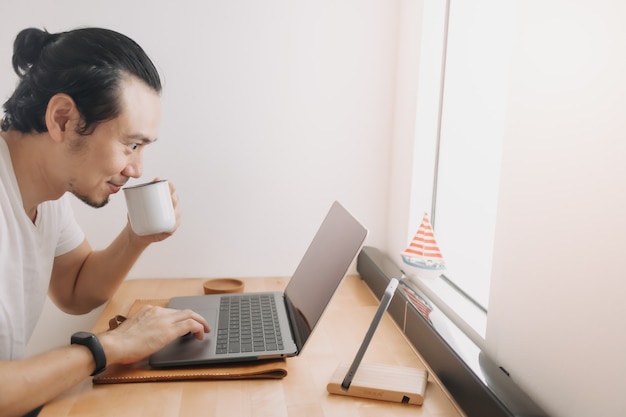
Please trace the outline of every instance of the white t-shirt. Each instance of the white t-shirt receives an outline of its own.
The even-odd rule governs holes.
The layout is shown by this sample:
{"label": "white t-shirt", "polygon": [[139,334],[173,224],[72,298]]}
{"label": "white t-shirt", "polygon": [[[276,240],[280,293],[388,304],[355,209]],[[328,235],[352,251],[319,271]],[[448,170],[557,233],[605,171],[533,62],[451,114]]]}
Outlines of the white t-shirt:
{"label": "white t-shirt", "polygon": [[25,212],[6,141],[0,138],[0,360],[18,359],[24,356],[25,346],[32,333],[41,313],[47,293],[55,256],[64,254],[79,246],[84,239],[84,234],[75,220],[67,194],[58,200],[45,202],[39,205],[35,225]]}

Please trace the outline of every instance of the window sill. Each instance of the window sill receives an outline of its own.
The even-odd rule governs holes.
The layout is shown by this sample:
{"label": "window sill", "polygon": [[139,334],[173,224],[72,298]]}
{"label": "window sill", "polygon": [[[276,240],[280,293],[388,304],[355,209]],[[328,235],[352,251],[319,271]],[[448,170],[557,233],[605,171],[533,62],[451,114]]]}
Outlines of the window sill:
{"label": "window sill", "polygon": [[[433,308],[426,314],[414,307],[407,295],[401,291],[397,291],[388,310],[390,315],[425,362],[468,417],[500,417],[545,416],[547,415],[517,386],[504,369],[500,367],[454,323],[441,310],[425,291],[432,291],[421,279],[416,282],[411,281],[408,286],[414,289],[427,305]],[[402,271],[385,254],[372,247],[364,247],[357,259],[357,271],[376,296],[381,297],[390,279],[402,277]]]}
{"label": "window sill", "polygon": [[469,339],[480,348],[483,349],[486,331],[487,319],[487,314],[466,298],[439,276],[434,276],[429,272],[425,274],[418,271],[414,268],[408,267],[401,270],[408,280],[408,285],[422,292],[457,326],[462,330]]}

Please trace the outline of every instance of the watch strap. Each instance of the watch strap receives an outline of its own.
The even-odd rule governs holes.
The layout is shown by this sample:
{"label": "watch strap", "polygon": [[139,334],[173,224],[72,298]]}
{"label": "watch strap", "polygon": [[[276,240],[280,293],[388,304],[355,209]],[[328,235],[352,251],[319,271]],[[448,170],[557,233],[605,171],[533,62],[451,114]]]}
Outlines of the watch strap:
{"label": "watch strap", "polygon": [[106,357],[103,348],[95,334],[88,332],[81,331],[73,334],[71,338],[71,344],[78,344],[87,347],[92,353],[95,363],[95,368],[91,376],[93,376],[98,374],[105,370],[106,366]]}

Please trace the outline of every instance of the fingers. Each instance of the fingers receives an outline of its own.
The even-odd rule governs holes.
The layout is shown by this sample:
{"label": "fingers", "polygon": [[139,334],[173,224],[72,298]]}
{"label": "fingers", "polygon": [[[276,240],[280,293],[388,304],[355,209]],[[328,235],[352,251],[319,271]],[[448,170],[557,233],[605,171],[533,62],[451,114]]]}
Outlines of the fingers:
{"label": "fingers", "polygon": [[[162,321],[167,325],[180,329],[178,336],[189,332],[198,333],[196,332],[207,333],[210,331],[209,325],[202,315],[188,309],[182,310],[148,305],[143,307],[137,312],[136,316],[141,320],[147,317],[145,321],[151,320],[149,319]],[[154,316],[156,318],[148,317],[150,316]]]}
{"label": "fingers", "polygon": [[179,336],[181,336],[190,332],[194,334],[197,339],[201,340],[204,338],[204,334],[210,332],[210,328],[204,317],[191,310],[171,310],[176,312],[176,320],[174,324],[178,330],[177,332]]}
{"label": "fingers", "polygon": [[177,211],[178,207],[179,199],[178,195],[176,191],[176,188],[173,183],[169,182],[168,181],[170,192],[171,197],[175,210]]}
{"label": "fingers", "polygon": [[[178,205],[178,200],[179,202],[178,196],[176,192],[176,188],[172,182],[168,181],[168,185],[169,187],[170,193],[175,210],[176,209]],[[154,177],[151,182],[156,182],[161,180],[161,178],[159,177]]]}
{"label": "fingers", "polygon": [[209,325],[202,316],[192,310],[179,310],[153,306],[144,306],[133,315],[113,329],[102,334],[106,348],[107,361],[110,357],[111,363],[131,363],[144,358],[156,352],[177,338],[189,333],[193,333],[195,338],[200,340],[204,339],[204,335],[210,331]]}

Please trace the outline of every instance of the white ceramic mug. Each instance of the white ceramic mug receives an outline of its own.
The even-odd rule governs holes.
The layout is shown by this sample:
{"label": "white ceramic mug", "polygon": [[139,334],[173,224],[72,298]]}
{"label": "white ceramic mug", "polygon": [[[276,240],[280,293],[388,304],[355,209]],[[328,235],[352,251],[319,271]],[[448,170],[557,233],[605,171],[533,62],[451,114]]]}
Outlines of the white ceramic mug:
{"label": "white ceramic mug", "polygon": [[176,218],[174,208],[172,203],[168,181],[166,180],[158,180],[160,181],[151,182],[123,188],[131,226],[134,232],[141,236],[172,231],[176,223]]}

